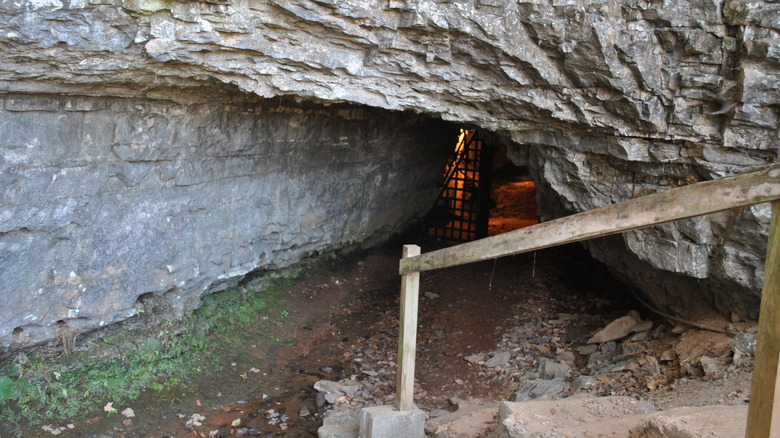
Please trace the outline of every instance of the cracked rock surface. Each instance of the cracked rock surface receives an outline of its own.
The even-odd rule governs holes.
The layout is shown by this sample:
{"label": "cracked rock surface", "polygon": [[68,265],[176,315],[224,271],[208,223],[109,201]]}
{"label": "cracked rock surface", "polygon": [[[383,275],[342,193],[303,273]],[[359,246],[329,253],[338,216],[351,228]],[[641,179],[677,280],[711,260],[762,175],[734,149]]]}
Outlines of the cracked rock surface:
{"label": "cracked rock surface", "polygon": [[[256,236],[234,233],[235,245],[227,251],[248,251],[235,262],[225,261],[223,244],[201,246],[205,277],[161,259],[154,266],[110,263],[69,263],[119,254],[115,238],[87,225],[91,240],[75,236],[97,201],[111,195],[102,182],[115,174],[138,210],[152,215],[151,207],[177,212],[187,196],[179,194],[165,201],[136,189],[153,175],[151,160],[177,160],[176,153],[164,158],[167,144],[206,151],[214,138],[208,125],[223,123],[215,138],[223,138],[236,114],[215,106],[215,100],[261,99],[267,104],[335,111],[333,104],[421,114],[437,119],[468,124],[493,132],[516,164],[527,166],[538,188],[539,214],[543,220],[598,207],[673,187],[756,169],[773,161],[777,155],[780,64],[780,4],[749,0],[708,1],[310,0],[209,0],[198,2],[161,0],[1,0],[0,9],[0,96],[5,100],[0,114],[0,166],[7,191],[23,187],[28,199],[49,209],[28,209],[8,191],[0,202],[0,244],[23,276],[2,285],[3,299],[33,301],[52,290],[67,291],[52,309],[19,310],[0,331],[5,347],[18,327],[19,345],[53,337],[53,324],[62,319],[82,329],[129,317],[134,301],[143,294],[163,295],[185,282],[185,296],[194,297],[223,280],[231,281],[260,266],[268,250],[252,244]],[[693,317],[701,303],[751,319],[757,316],[770,209],[763,205],[689,220],[588,243],[589,250],[660,309]],[[55,181],[31,154],[38,142],[58,149],[45,152],[49,160],[81,174],[78,185],[65,178]],[[159,236],[126,229],[130,242],[119,246],[152,253]],[[154,285],[112,287],[110,277],[124,268],[129,275],[146,276]],[[172,126],[181,113],[203,127],[200,135],[180,137]],[[193,166],[185,184],[224,180],[209,168]],[[312,137],[311,119],[290,126],[295,140]],[[56,142],[105,122],[110,128],[77,141]],[[219,156],[234,154],[247,142],[236,137],[217,141],[231,146]],[[92,293],[102,297],[116,293],[119,301],[83,306]],[[100,114],[86,112],[86,97],[102,99]],[[89,275],[106,283],[92,290],[81,266],[94,270]],[[239,163],[225,161],[224,172],[246,174]],[[30,234],[56,230],[47,245]],[[332,217],[325,211],[330,227],[357,219]],[[279,125],[272,121],[255,129],[271,135]],[[91,142],[103,150],[86,154],[78,148]],[[342,245],[326,232],[324,248]],[[55,269],[49,259],[63,260],[63,252],[72,256]],[[356,185],[369,177],[361,173],[349,176]],[[124,116],[132,111],[156,113],[147,117]],[[274,221],[249,222],[261,228],[273,227]],[[300,224],[303,230],[314,229],[315,219]],[[364,159],[382,163],[371,149]],[[300,172],[329,172],[327,166]],[[267,174],[288,171],[276,165]],[[395,219],[419,214],[413,209]],[[346,130],[344,137],[362,138]],[[226,222],[212,217],[215,226]]]}

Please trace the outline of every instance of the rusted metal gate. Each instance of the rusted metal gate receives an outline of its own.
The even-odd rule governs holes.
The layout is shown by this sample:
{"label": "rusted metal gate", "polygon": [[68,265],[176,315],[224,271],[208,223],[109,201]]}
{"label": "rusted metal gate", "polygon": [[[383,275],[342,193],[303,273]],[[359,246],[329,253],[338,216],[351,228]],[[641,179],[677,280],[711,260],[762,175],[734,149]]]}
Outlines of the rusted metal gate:
{"label": "rusted metal gate", "polygon": [[446,168],[435,205],[428,217],[427,224],[430,235],[447,241],[466,242],[487,236],[489,213],[491,206],[490,192],[493,157],[493,146],[487,144],[479,138],[476,129],[461,129],[456,147]]}

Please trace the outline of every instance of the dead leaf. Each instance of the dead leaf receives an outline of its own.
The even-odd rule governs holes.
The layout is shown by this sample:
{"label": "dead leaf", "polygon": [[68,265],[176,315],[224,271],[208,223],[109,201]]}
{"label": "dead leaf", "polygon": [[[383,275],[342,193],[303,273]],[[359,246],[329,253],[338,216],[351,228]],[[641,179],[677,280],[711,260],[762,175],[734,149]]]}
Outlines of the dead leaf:
{"label": "dead leaf", "polygon": [[207,419],[203,416],[199,414],[196,413],[191,416],[191,418],[186,422],[185,426],[189,428],[198,427],[202,426],[201,422]]}
{"label": "dead leaf", "polygon": [[248,376],[247,373],[244,373],[239,376],[243,379],[247,379]]}
{"label": "dead leaf", "polygon": [[241,425],[241,419],[239,418],[237,419],[236,419],[231,423],[231,427],[237,427]]}
{"label": "dead leaf", "polygon": [[99,417],[94,417],[90,422],[91,424],[95,424],[99,423],[100,419]]}
{"label": "dead leaf", "polygon": [[128,427],[132,425],[132,423],[133,423],[131,419],[126,419],[122,422],[124,426]]}
{"label": "dead leaf", "polygon": [[52,434],[53,435],[58,435],[62,433],[62,431],[58,428],[53,427],[50,425],[44,425],[46,426],[42,426],[42,430],[43,430]]}
{"label": "dead leaf", "polygon": [[248,371],[255,373],[259,373],[262,372],[258,369],[254,367],[253,367]]}
{"label": "dead leaf", "polygon": [[197,398],[195,404],[200,407],[202,406],[202,404],[200,400],[198,399]]}
{"label": "dead leaf", "polygon": [[131,418],[135,417],[135,415],[133,409],[128,407],[120,413],[127,418]]}
{"label": "dead leaf", "polygon": [[117,412],[117,409],[113,407],[113,402],[108,402],[103,408],[105,412],[109,413],[113,413]]}

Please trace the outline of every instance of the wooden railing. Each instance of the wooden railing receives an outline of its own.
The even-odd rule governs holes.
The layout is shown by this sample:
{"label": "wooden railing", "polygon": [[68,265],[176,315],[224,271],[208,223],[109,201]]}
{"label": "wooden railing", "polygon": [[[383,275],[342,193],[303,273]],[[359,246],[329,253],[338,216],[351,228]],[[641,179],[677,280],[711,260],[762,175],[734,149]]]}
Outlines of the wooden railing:
{"label": "wooden railing", "polygon": [[414,373],[420,272],[497,258],[605,236],[673,221],[765,202],[773,202],[764,284],[760,314],[758,336],[747,431],[747,438],[780,437],[780,391],[775,392],[780,351],[780,243],[780,164],[775,164],[757,171],[737,176],[680,187],[494,236],[423,254],[417,245],[405,245],[399,269],[402,276],[400,329],[399,333],[396,404],[399,410],[413,409]]}

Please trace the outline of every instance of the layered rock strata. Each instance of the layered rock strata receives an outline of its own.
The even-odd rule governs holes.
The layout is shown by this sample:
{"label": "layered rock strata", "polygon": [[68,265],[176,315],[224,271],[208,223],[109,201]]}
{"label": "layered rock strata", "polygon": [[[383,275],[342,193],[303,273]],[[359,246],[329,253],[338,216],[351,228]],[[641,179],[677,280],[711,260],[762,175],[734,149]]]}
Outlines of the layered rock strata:
{"label": "layered rock strata", "polygon": [[[6,96],[5,118],[12,117],[19,93],[140,98],[188,104],[204,95],[182,90],[232,88],[273,101],[283,96],[320,104],[346,103],[399,111],[409,111],[490,130],[505,138],[515,163],[529,165],[539,188],[539,211],[544,219],[601,206],[675,186],[751,170],[773,161],[777,155],[780,64],[780,4],[771,1],[463,0],[207,0],[199,2],[164,0],[0,0],[0,92]],[[636,284],[654,304],[679,313],[690,312],[690,298],[755,318],[760,293],[769,209],[758,206],[637,232],[590,244],[593,253]],[[82,129],[59,107],[65,116],[57,122],[43,115],[30,124],[29,137],[44,140]],[[160,145],[153,127],[120,115],[126,110],[119,105],[119,119],[153,155]],[[35,228],[23,221],[5,186],[3,236]],[[8,168],[31,153],[23,142],[11,144],[4,126],[3,167]],[[109,240],[91,241],[105,252],[121,250]],[[119,173],[133,183],[143,171],[129,168]],[[79,159],[66,153],[58,158],[64,164]],[[175,147],[193,147],[173,136]],[[13,290],[27,290],[28,285],[14,283]],[[83,189],[62,185],[62,193]],[[232,116],[213,119],[229,125]]]}
{"label": "layered rock strata", "polygon": [[232,286],[253,270],[286,267],[310,255],[341,248],[396,231],[412,218],[422,216],[432,205],[439,173],[457,131],[441,122],[426,120],[418,116],[363,108],[322,109],[278,106],[256,99],[183,105],[159,100],[8,95],[1,101],[0,123],[2,156],[0,220],[0,334],[3,349],[19,348],[54,338],[59,322],[80,333],[129,318],[143,311],[147,299],[168,318],[198,307],[201,295]]}

